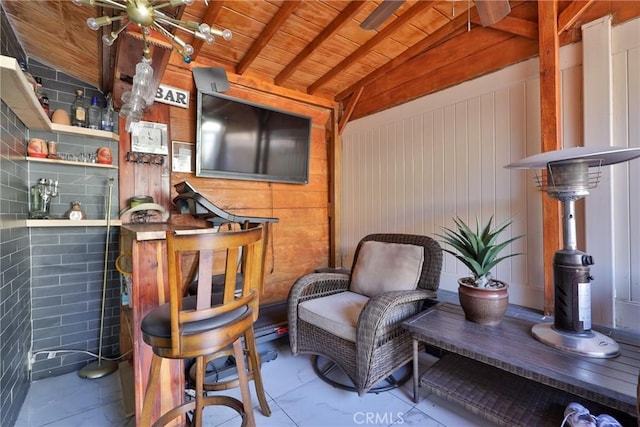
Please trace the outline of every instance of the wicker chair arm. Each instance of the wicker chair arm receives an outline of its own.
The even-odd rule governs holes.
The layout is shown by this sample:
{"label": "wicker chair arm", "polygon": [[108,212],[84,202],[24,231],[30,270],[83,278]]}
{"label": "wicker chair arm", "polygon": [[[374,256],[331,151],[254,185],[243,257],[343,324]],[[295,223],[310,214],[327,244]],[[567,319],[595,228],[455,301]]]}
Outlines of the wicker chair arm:
{"label": "wicker chair arm", "polygon": [[419,313],[422,309],[424,300],[436,298],[436,292],[421,289],[412,291],[396,291],[383,293],[372,298],[365,306],[359,317],[357,328],[356,344],[357,348],[358,367],[368,367],[376,347],[398,335],[398,329],[404,329],[400,322]]}
{"label": "wicker chair arm", "polygon": [[288,330],[291,350],[293,354],[297,354],[297,335],[298,305],[303,302],[310,299],[317,298],[343,292],[349,289],[349,283],[350,275],[342,273],[312,273],[299,278],[290,289],[288,299]]}

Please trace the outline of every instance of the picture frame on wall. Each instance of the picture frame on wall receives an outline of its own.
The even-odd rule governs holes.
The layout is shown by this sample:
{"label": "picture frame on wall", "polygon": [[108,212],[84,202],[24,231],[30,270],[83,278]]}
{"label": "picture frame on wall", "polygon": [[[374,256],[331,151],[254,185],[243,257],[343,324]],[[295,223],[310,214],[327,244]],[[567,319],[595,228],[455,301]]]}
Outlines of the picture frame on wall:
{"label": "picture frame on wall", "polygon": [[140,121],[132,124],[131,137],[131,150],[135,152],[156,154],[163,155],[168,155],[169,151],[167,137],[167,124],[160,123]]}
{"label": "picture frame on wall", "polygon": [[172,172],[183,172],[192,173],[195,171],[194,164],[194,156],[195,148],[193,143],[177,141],[172,141]]}

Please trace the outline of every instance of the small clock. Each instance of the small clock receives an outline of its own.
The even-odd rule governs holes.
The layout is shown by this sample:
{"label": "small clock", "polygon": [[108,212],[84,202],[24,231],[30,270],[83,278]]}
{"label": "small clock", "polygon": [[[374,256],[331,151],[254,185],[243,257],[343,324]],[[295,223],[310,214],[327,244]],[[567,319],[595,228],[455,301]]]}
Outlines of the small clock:
{"label": "small clock", "polygon": [[164,155],[168,155],[167,129],[167,125],[162,123],[139,121],[132,126],[131,135],[131,145],[132,151],[137,152],[156,154]]}
{"label": "small clock", "polygon": [[80,201],[75,201],[71,202],[71,209],[67,211],[66,216],[71,220],[81,220],[86,219],[86,215],[84,211],[82,210]]}

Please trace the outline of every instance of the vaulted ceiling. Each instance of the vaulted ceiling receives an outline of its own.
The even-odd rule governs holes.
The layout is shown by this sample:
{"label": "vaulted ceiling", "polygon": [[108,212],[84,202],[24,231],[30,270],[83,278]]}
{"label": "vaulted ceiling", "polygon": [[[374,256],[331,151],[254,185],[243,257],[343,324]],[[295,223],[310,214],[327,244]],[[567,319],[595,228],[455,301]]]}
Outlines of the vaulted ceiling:
{"label": "vaulted ceiling", "polygon": [[[365,30],[360,25],[383,1],[308,0],[298,1],[262,0],[196,0],[193,5],[171,9],[181,19],[207,23],[217,28],[228,29],[234,34],[229,42],[218,38],[212,46],[185,37],[195,48],[194,61],[187,65],[175,51],[166,61],[172,66],[188,68],[194,65],[223,66],[227,71],[307,94],[345,103],[352,100],[354,118],[387,108],[481,75],[538,54],[538,6],[536,1],[510,1],[510,13],[493,25],[483,26],[477,5],[471,0],[384,0],[399,7],[375,29]],[[103,13],[95,7],[76,5],[69,0],[26,1],[2,0],[2,4],[16,33],[28,56],[108,92],[112,90],[120,75],[118,58],[127,57],[132,64],[140,60],[141,52],[124,48],[106,47],[100,43],[101,32],[88,29],[86,19]],[[558,30],[561,45],[581,40],[581,25],[605,15],[612,15],[614,24],[640,16],[640,1],[579,0],[558,2]]]}

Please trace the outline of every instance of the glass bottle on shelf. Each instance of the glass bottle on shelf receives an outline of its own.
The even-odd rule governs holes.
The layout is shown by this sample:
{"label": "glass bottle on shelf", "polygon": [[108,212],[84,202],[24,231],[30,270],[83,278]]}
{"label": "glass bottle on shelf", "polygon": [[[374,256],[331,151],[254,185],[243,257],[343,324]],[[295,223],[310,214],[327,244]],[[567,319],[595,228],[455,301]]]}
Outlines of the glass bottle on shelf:
{"label": "glass bottle on shelf", "polygon": [[96,96],[93,96],[92,99],[91,104],[88,108],[88,127],[91,129],[100,129],[101,123],[101,109],[98,105],[98,101]]}
{"label": "glass bottle on shelf", "polygon": [[105,106],[102,112],[102,118],[101,129],[107,131],[114,132],[114,114],[113,103],[112,98],[110,93],[106,97]]}
{"label": "glass bottle on shelf", "polygon": [[37,91],[36,93],[39,101],[43,109],[48,117],[50,116],[50,112],[49,99],[47,94],[43,87],[42,83],[42,79],[40,77],[36,77]]}
{"label": "glass bottle on shelf", "polygon": [[87,123],[86,121],[87,117],[86,107],[83,100],[83,89],[76,89],[76,97],[74,101],[71,106],[71,125],[81,127],[86,127]]}

